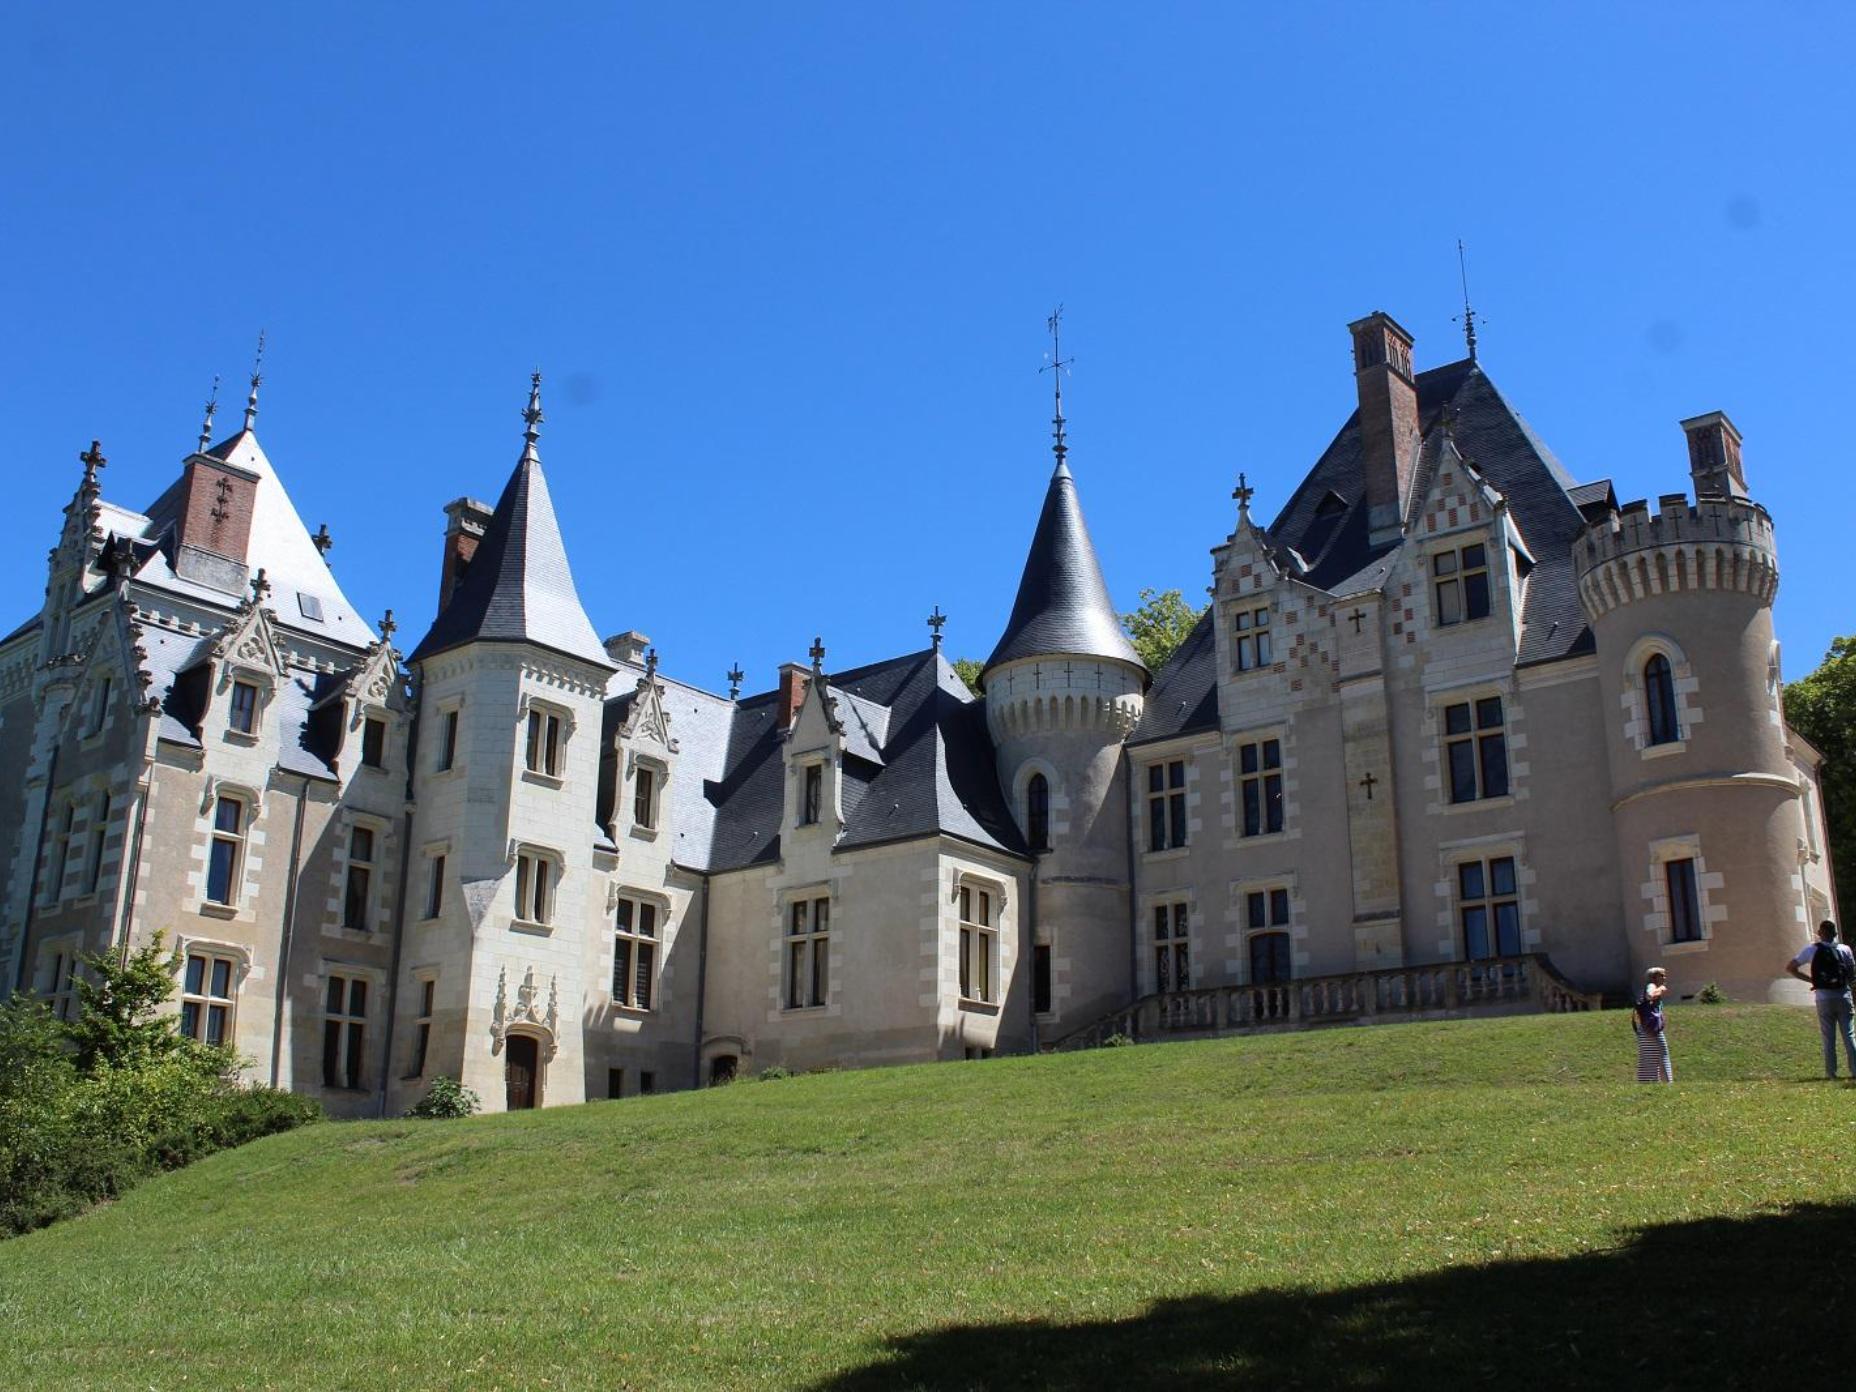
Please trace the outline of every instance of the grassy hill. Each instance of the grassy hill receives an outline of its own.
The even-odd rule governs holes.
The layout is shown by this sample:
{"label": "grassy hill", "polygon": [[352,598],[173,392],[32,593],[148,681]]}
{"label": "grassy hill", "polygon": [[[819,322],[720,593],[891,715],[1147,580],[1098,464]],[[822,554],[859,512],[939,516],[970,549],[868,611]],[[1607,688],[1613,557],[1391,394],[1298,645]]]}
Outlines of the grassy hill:
{"label": "grassy hill", "polygon": [[0,1386],[42,1388],[794,1388],[1674,1386],[1815,1386],[1847,1357],[1810,1334],[1809,1306],[1839,1293],[1856,1254],[1855,1091],[1818,1082],[1815,1020],[1791,1009],[1685,1006],[1670,1013],[1678,1087],[1637,1087],[1625,1014],[1422,1024],[828,1075],[462,1122],[329,1124],[262,1141],[146,1184],[104,1211],[0,1245]]}

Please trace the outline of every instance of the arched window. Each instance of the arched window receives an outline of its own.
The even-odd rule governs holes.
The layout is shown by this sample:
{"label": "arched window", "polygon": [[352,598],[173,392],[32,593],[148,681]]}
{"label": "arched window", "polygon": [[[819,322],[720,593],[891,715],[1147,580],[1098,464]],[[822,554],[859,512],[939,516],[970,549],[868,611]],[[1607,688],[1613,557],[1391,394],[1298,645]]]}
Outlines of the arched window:
{"label": "arched window", "polygon": [[1651,656],[1645,665],[1643,675],[1648,724],[1648,744],[1658,745],[1676,742],[1680,737],[1672,669],[1668,658],[1661,652]]}
{"label": "arched window", "polygon": [[1027,836],[1032,851],[1041,851],[1049,849],[1049,790],[1047,778],[1041,773],[1035,773],[1029,780],[1026,788]]}

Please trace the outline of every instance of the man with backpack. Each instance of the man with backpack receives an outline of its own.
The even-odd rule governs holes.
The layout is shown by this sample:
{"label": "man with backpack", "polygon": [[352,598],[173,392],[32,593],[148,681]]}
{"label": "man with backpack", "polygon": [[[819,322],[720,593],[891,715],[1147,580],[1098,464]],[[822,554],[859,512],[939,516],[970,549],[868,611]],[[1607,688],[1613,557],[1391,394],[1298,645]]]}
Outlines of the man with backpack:
{"label": "man with backpack", "polygon": [[1837,1079],[1836,1038],[1840,1036],[1851,1077],[1856,1080],[1856,1039],[1852,1033],[1852,984],[1856,982],[1856,958],[1850,947],[1837,941],[1837,926],[1827,919],[1819,926],[1817,942],[1805,948],[1786,966],[1790,975],[1811,985],[1822,1038],[1826,1078]]}

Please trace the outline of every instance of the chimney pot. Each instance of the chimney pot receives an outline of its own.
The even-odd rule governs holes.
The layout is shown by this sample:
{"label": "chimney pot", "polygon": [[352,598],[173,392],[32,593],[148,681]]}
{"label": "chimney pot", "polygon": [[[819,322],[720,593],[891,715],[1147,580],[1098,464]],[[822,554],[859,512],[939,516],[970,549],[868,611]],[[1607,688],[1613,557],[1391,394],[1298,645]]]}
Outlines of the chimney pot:
{"label": "chimney pot", "polygon": [[476,499],[460,497],[444,505],[447,521],[444,539],[438,612],[444,613],[457,586],[461,582],[493,516],[493,507]]}
{"label": "chimney pot", "polygon": [[1741,435],[1723,412],[1715,411],[1680,422],[1688,443],[1691,475],[1697,497],[1749,498],[1741,455]]}
{"label": "chimney pot", "polygon": [[651,644],[648,636],[636,630],[629,630],[609,637],[604,640],[605,651],[615,662],[633,665],[643,665],[644,654]]}
{"label": "chimney pot", "polygon": [[1353,340],[1359,408],[1358,415],[1370,538],[1374,543],[1397,539],[1402,532],[1416,470],[1420,442],[1417,394],[1412,367],[1412,336],[1385,312],[1379,310],[1348,326]]}

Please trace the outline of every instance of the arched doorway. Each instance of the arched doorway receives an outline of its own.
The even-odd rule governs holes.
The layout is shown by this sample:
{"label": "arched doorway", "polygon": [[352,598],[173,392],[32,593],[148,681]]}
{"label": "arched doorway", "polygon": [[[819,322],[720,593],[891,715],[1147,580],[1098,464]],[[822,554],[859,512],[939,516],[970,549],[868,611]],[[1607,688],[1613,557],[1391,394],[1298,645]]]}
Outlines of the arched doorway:
{"label": "arched doorway", "polygon": [[540,1104],[540,1057],[537,1039],[527,1035],[511,1034],[505,1041],[506,1106],[509,1111],[531,1109]]}

